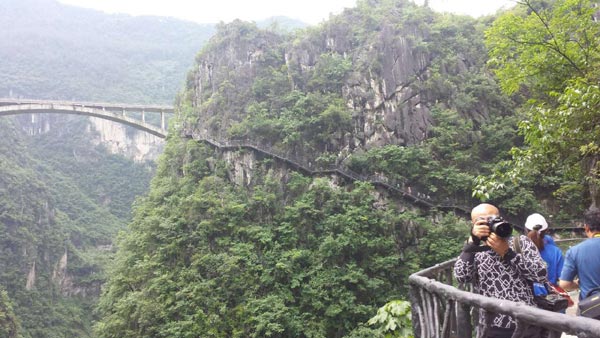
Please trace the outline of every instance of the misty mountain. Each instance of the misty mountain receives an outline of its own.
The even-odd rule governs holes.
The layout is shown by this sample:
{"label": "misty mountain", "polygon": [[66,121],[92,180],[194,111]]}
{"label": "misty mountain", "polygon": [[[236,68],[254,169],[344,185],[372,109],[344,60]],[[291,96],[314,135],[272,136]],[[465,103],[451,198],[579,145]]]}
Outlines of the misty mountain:
{"label": "misty mountain", "polygon": [[171,103],[175,94],[182,86],[185,74],[191,66],[196,53],[213,33],[214,25],[204,25],[170,18],[141,16],[137,17],[120,14],[108,14],[98,11],[63,5],[53,0],[5,0],[0,3],[0,57],[3,61],[0,65],[0,97],[8,96],[47,99],[86,100],[138,103]]}

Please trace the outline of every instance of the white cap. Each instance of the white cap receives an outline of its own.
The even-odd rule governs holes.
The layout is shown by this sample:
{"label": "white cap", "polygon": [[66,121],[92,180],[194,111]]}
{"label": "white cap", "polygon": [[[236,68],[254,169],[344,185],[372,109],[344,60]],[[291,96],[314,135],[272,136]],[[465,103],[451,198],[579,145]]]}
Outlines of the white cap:
{"label": "white cap", "polygon": [[527,217],[527,219],[525,223],[525,227],[529,230],[534,230],[535,225],[540,225],[541,227],[542,228],[536,230],[541,231],[548,229],[548,225],[544,217],[538,213],[534,213]]}

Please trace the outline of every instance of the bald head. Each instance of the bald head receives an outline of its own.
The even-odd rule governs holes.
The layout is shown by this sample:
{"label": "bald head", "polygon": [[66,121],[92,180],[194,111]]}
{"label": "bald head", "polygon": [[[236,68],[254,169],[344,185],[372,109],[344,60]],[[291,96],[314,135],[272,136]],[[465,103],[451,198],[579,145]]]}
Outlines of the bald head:
{"label": "bald head", "polygon": [[493,205],[485,203],[481,203],[483,204],[478,205],[472,209],[471,214],[471,218],[473,223],[475,223],[478,218],[486,218],[490,216],[499,216],[499,209]]}

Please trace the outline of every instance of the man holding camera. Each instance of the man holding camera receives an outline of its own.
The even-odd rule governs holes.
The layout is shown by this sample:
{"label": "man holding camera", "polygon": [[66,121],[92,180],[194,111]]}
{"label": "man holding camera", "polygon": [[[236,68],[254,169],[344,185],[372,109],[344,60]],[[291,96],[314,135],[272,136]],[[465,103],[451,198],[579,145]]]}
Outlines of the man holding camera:
{"label": "man holding camera", "polygon": [[[454,272],[456,278],[460,283],[474,282],[477,290],[484,296],[524,303],[534,307],[534,297],[531,283],[536,282],[543,283],[546,279],[546,269],[545,264],[534,244],[526,236],[520,235],[520,250],[514,248],[514,240],[511,236],[512,232],[512,226],[500,217],[498,208],[490,204],[483,203],[472,209],[471,216],[472,222],[471,235],[455,265]],[[480,330],[483,329],[487,338],[498,338],[511,337],[516,327],[516,322],[512,317],[502,314],[490,314],[491,318],[486,318],[481,310],[480,315]],[[541,333],[539,328],[531,328],[524,337],[537,337]]]}

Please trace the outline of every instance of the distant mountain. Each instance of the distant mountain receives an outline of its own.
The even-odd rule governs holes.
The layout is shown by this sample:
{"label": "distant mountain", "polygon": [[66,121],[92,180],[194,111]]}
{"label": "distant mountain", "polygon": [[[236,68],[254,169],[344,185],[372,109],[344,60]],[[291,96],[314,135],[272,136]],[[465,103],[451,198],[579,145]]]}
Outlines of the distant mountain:
{"label": "distant mountain", "polygon": [[47,99],[87,100],[139,103],[171,103],[176,93],[183,85],[186,73],[192,65],[195,55],[214,31],[214,25],[196,23],[161,17],[135,17],[121,14],[111,15],[93,10],[64,5],[52,0],[3,0],[0,5],[0,97],[8,96]]}

